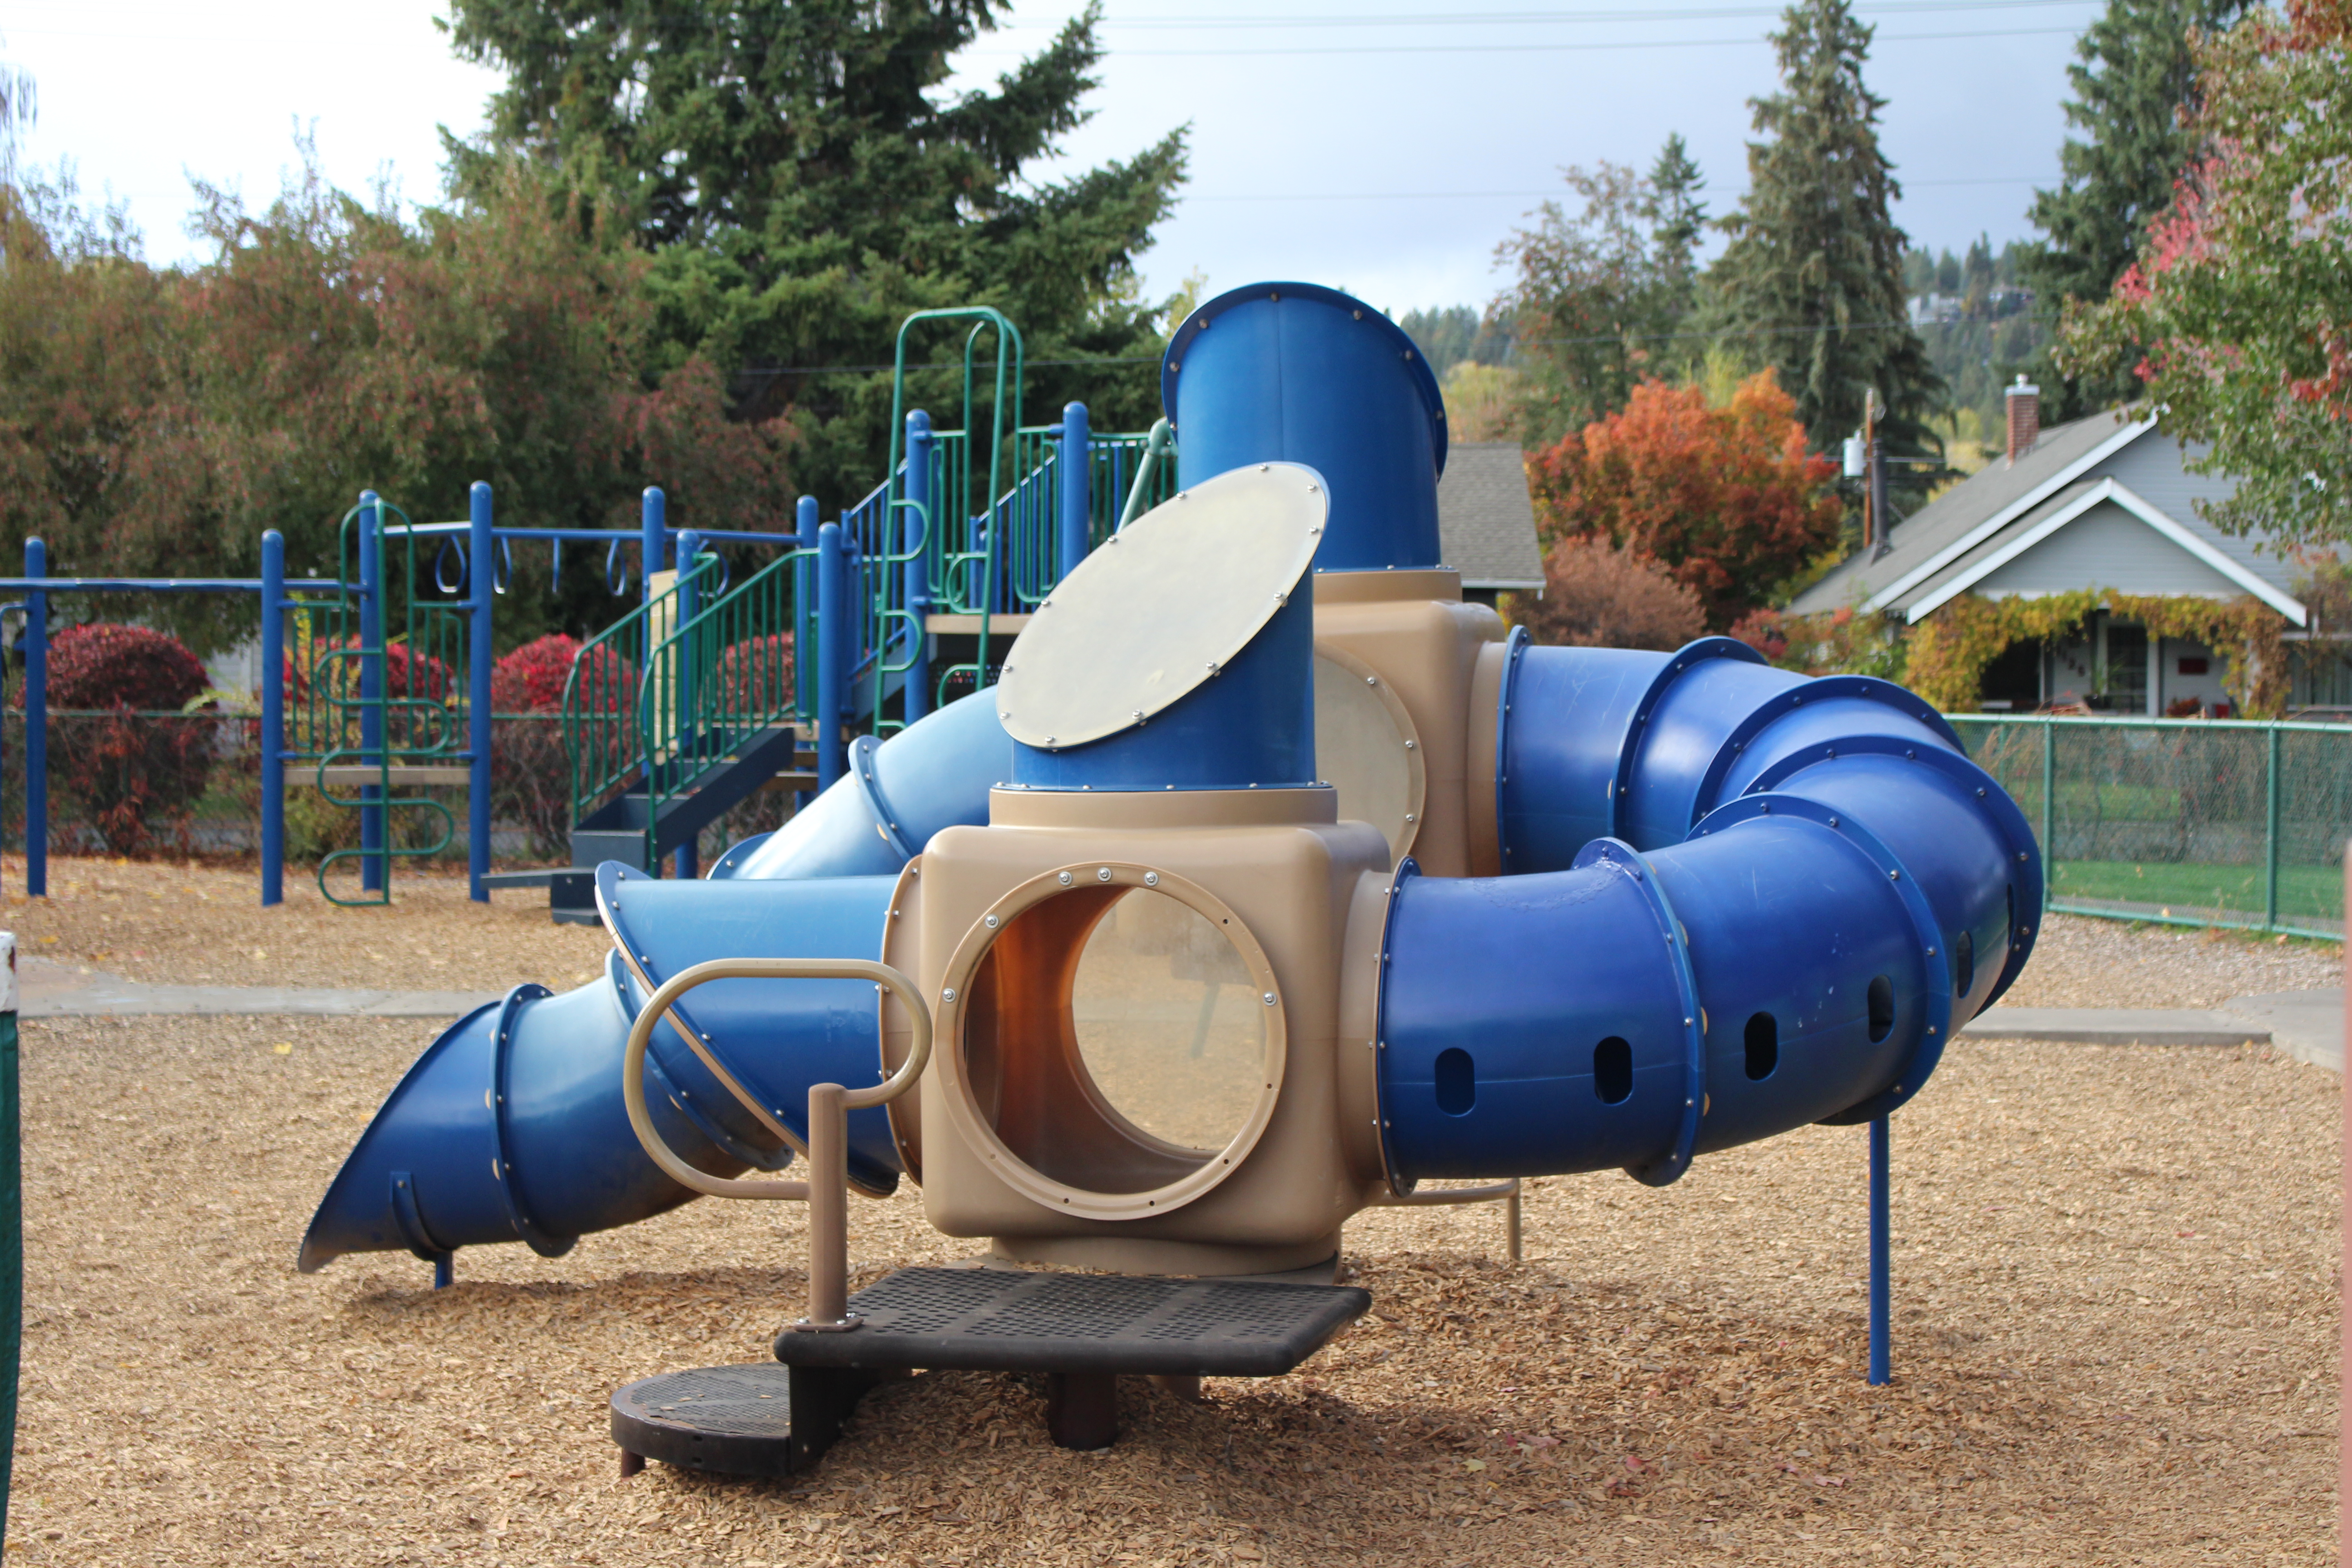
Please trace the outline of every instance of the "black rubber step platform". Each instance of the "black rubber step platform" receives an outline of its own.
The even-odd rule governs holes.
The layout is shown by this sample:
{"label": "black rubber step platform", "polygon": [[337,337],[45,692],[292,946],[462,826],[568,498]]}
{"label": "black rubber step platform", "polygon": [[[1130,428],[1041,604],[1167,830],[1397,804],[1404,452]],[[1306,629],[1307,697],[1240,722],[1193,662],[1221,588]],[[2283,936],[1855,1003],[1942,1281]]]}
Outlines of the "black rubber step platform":
{"label": "black rubber step platform", "polygon": [[838,1332],[783,1331],[775,1342],[777,1359],[794,1366],[1244,1376],[1269,1376],[1289,1372],[1372,1304],[1369,1292],[1356,1288],[1183,1279],[928,1268],[899,1270],[849,1298],[849,1311],[863,1321],[857,1329]]}
{"label": "black rubber step platform", "polygon": [[1149,1374],[1196,1394],[1199,1376],[1275,1376],[1293,1369],[1371,1306],[1370,1294],[1360,1289],[1276,1283],[948,1268],[911,1268],[896,1272],[848,1299],[857,1328],[824,1332],[787,1330],[775,1342],[779,1364],[713,1367],[663,1374],[626,1384],[611,1397],[611,1428],[627,1476],[651,1458],[686,1468],[751,1478],[805,1471],[829,1447],[862,1395],[882,1379],[916,1369],[1006,1371],[1046,1375],[1048,1432],[1061,1447],[1094,1450],[1116,1440],[1118,1374]]}

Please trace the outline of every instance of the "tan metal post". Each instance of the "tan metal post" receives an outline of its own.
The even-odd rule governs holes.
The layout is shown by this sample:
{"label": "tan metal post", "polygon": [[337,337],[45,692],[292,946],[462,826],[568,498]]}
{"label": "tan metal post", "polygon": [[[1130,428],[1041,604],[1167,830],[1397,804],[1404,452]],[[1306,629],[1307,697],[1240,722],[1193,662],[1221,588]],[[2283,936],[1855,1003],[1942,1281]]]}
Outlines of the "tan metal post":
{"label": "tan metal post", "polygon": [[808,1135],[810,1165],[807,1227],[809,1306],[805,1327],[850,1326],[846,1308],[846,1236],[847,1215],[845,1088],[835,1083],[819,1083],[809,1089]]}

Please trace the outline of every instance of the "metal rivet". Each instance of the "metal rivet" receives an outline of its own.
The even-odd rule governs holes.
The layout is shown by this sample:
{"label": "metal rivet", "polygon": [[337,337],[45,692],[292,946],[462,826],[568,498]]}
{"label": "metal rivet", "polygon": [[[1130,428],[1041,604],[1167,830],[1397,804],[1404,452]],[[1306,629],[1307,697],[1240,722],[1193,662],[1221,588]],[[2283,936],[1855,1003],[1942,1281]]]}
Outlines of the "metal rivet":
{"label": "metal rivet", "polygon": [[1070,872],[1065,871],[1058,874],[1058,880],[1061,885],[1066,886],[1072,885],[1073,878]]}
{"label": "metal rivet", "polygon": [[1828,825],[1834,829],[1840,826],[1840,818],[1834,815],[1828,818]]}
{"label": "metal rivet", "polygon": [[1408,813],[1405,817],[1406,823],[1411,824],[1417,820],[1415,814]]}
{"label": "metal rivet", "polygon": [[1160,879],[1159,874],[1155,872],[1146,872],[1144,879],[1145,885],[1150,887],[1158,887]]}
{"label": "metal rivet", "polygon": [[943,989],[942,999],[947,1002],[952,1002],[956,1000],[956,991],[951,987]]}
{"label": "metal rivet", "polygon": [[1891,880],[1899,880],[1900,875],[1899,869],[1895,869],[1890,868],[1887,873]]}
{"label": "metal rivet", "polygon": [[1404,743],[1405,749],[1409,750],[1412,750],[1416,749],[1416,742],[1412,740],[1407,740]]}
{"label": "metal rivet", "polygon": [[1378,679],[1376,676],[1369,675],[1365,679],[1366,684],[1370,687],[1377,687],[1378,683]]}
{"label": "metal rivet", "polygon": [[1275,993],[1269,992],[1263,994],[1262,999],[1265,1005],[1271,1006],[1276,1005],[1277,998]]}
{"label": "metal rivet", "polygon": [[1270,471],[1270,465],[1266,464],[1261,464],[1257,471],[1264,473]]}
{"label": "metal rivet", "polygon": [[984,925],[990,929],[995,929],[1001,924],[1000,917],[992,913],[984,917]]}
{"label": "metal rivet", "polygon": [[1099,882],[1110,882],[1113,874],[1111,868],[1105,867],[1097,868],[1097,877]]}
{"label": "metal rivet", "polygon": [[2027,852],[2020,851],[2017,857],[2018,860],[2021,863],[2027,861],[2029,858]]}

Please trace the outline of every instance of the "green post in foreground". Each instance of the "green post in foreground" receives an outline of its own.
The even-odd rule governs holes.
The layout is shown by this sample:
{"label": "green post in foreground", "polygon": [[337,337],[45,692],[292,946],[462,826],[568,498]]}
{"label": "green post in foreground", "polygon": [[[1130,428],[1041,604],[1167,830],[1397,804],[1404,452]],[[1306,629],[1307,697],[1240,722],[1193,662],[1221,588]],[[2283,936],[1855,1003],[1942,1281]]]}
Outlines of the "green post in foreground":
{"label": "green post in foreground", "polygon": [[16,1420],[23,1300],[23,1247],[16,943],[13,933],[0,932],[0,1540],[5,1540]]}
{"label": "green post in foreground", "polygon": [[2281,730],[2273,723],[2267,731],[2264,860],[2264,929],[2276,928],[2279,917],[2278,876],[2281,835],[2282,743]]}

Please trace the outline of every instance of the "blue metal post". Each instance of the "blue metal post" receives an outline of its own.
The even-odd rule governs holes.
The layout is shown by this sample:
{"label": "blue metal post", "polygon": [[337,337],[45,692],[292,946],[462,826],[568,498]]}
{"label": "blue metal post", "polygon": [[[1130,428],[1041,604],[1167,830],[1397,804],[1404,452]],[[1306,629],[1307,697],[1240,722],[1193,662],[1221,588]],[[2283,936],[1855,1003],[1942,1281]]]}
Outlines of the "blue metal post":
{"label": "blue metal post", "polygon": [[[378,493],[367,489],[360,495],[361,738],[363,761],[372,765],[385,762],[387,658],[385,647],[381,550],[382,510]],[[382,805],[361,807],[362,890],[382,891],[387,885],[386,811]],[[361,789],[362,801],[381,801],[383,792],[379,784],[366,784]]]}
{"label": "blue metal post", "polygon": [[1066,405],[1058,459],[1060,470],[1060,508],[1056,580],[1066,576],[1088,553],[1090,540],[1090,503],[1089,415],[1085,404],[1073,402]]}
{"label": "blue metal post", "polygon": [[[698,594],[690,576],[703,544],[699,534],[690,530],[680,531],[676,548],[680,586],[677,600],[677,633],[680,635],[679,656],[674,667],[677,675],[676,742],[681,766],[689,758],[698,758],[702,748],[696,710],[696,653],[699,634],[686,635],[686,628],[698,612]],[[688,880],[698,876],[698,845],[691,837],[674,851],[675,877]]]}
{"label": "blue metal post", "polygon": [[469,897],[472,901],[488,902],[487,880],[491,866],[492,707],[495,581],[492,486],[478,480],[470,487],[468,539],[471,598],[468,640],[468,847]]}
{"label": "blue metal post", "polygon": [[642,568],[641,602],[650,602],[655,594],[654,574],[667,564],[666,497],[658,487],[648,487],[643,493],[641,506]]}
{"label": "blue metal post", "polygon": [[1882,1116],[1868,1122],[1869,1179],[1868,1383],[1879,1387],[1891,1382],[1890,1310],[1891,1284],[1889,1119]]}
{"label": "blue metal post", "polygon": [[261,542],[260,713],[259,728],[261,902],[267,908],[282,903],[285,788],[283,726],[284,675],[283,609],[285,598],[284,539],[278,530],[264,532]]}
{"label": "blue metal post", "polygon": [[818,653],[817,700],[815,704],[817,773],[820,791],[832,786],[843,771],[841,735],[846,695],[846,647],[841,626],[850,611],[845,553],[839,523],[824,522],[818,531],[816,642]]}
{"label": "blue metal post", "polygon": [[[47,896],[47,594],[34,590],[26,598],[26,892],[31,897]],[[25,543],[25,570],[27,579],[47,576],[46,542],[35,536]]]}
{"label": "blue metal post", "polygon": [[925,526],[932,503],[932,469],[934,441],[929,416],[920,409],[907,416],[905,500],[913,504],[902,510],[901,552],[914,556],[904,566],[904,605],[909,615],[910,654],[902,695],[904,721],[910,725],[930,710],[929,645],[926,624],[929,597],[929,553],[937,531]]}

